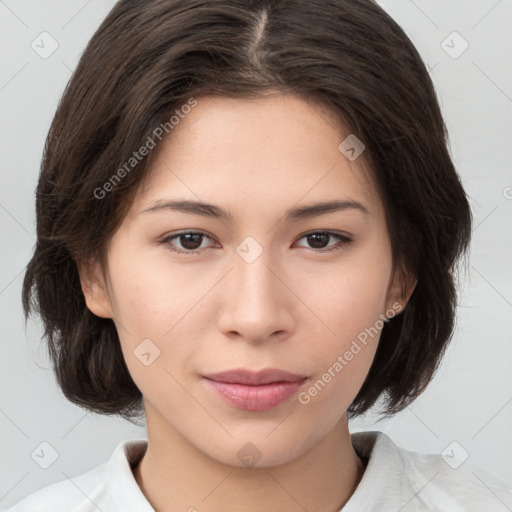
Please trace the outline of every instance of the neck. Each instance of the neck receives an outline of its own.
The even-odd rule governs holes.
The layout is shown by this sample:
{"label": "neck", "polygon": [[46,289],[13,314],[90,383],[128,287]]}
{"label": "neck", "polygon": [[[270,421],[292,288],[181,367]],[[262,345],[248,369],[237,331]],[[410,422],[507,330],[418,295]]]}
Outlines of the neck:
{"label": "neck", "polygon": [[167,425],[163,430],[148,420],[148,445],[146,453],[134,471],[136,481],[153,508],[159,512],[218,512],[235,511],[254,512],[263,510],[271,512],[314,510],[320,512],[338,512],[350,498],[360,481],[366,467],[353,448],[346,416],[313,448],[296,458],[281,465],[264,468],[245,468],[230,466],[211,458],[198,450]]}

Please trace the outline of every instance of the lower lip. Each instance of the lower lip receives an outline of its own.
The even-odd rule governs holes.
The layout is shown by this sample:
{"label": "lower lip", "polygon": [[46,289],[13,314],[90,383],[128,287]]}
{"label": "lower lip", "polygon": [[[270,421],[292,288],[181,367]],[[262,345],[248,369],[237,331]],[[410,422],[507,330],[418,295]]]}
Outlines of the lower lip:
{"label": "lower lip", "polygon": [[307,379],[292,382],[286,381],[277,382],[261,385],[248,385],[215,381],[207,378],[203,378],[208,387],[214,391],[224,400],[235,408],[242,409],[249,411],[266,411],[276,407],[287,400],[297,392]]}

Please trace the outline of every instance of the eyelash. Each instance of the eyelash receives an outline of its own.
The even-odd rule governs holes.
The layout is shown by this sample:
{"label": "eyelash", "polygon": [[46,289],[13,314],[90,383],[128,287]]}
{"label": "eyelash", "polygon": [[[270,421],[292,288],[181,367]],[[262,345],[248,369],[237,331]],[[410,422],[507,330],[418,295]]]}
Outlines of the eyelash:
{"label": "eyelash", "polygon": [[[326,249],[310,249],[314,252],[319,253],[326,253],[335,250],[340,250],[352,242],[352,239],[344,235],[329,231],[313,231],[305,234],[300,237],[299,240],[308,236],[318,234],[325,234],[338,239],[342,244],[336,244]],[[170,242],[175,239],[188,234],[201,235],[211,240],[212,240],[212,237],[206,233],[201,231],[184,231],[186,232],[181,232],[162,239],[160,243],[168,245],[168,250],[178,253],[191,255],[200,253],[200,250],[182,250],[175,247],[171,246]]]}

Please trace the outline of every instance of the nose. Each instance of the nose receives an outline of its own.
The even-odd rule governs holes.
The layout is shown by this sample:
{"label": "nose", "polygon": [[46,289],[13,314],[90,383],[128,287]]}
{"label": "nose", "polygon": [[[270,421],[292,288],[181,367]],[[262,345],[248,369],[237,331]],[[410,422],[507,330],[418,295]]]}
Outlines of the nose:
{"label": "nose", "polygon": [[291,275],[283,270],[276,260],[272,258],[269,251],[264,250],[253,262],[249,262],[235,254],[233,260],[233,267],[227,276],[222,292],[223,295],[219,327],[225,336],[242,339],[254,343],[281,340],[291,335],[295,327],[294,315],[299,301],[290,288]]}

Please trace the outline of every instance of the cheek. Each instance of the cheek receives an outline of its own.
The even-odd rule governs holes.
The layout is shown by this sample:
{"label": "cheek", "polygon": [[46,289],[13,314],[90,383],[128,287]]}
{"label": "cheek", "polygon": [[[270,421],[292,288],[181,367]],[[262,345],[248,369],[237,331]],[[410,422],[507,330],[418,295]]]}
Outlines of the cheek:
{"label": "cheek", "polygon": [[177,267],[166,265],[159,259],[149,259],[142,254],[139,258],[134,250],[134,257],[117,258],[117,265],[112,266],[112,280],[115,284],[113,292],[116,319],[126,327],[125,331],[131,332],[135,338],[145,337],[166,338],[170,337],[170,332],[194,305],[204,292],[200,292],[204,284],[195,283]]}
{"label": "cheek", "polygon": [[386,309],[386,300],[389,277],[391,269],[387,262],[379,262],[372,258],[360,258],[360,261],[347,262],[330,271],[328,276],[324,275],[322,279],[311,279],[306,282],[300,296],[308,297],[307,302],[310,309],[322,322],[318,322],[327,347],[340,348],[349,341],[367,328],[373,326]]}
{"label": "cheek", "polygon": [[308,362],[308,368],[312,376],[307,387],[302,390],[297,398],[302,407],[304,422],[313,428],[317,424],[315,418],[322,418],[322,428],[326,429],[335,424],[348,408],[358,393],[367,376],[377,349],[381,331],[374,328],[380,314],[375,295],[359,293],[345,296],[346,302],[330,308],[326,320],[333,326],[334,334],[328,332],[318,339],[314,347],[309,346],[304,352],[305,358]]}
{"label": "cheek", "polygon": [[[156,261],[149,265],[146,258],[140,257],[133,251],[134,257],[112,258],[111,273],[111,280],[115,285],[112,291],[117,330],[126,364],[134,380],[143,393],[157,387],[164,382],[175,383],[170,374],[175,374],[177,368],[185,372],[198,349],[195,341],[204,338],[201,332],[207,323],[196,320],[197,314],[201,309],[197,303],[205,295],[207,283],[203,280],[196,282],[177,267],[173,268]],[[190,337],[192,331],[194,336]]]}
{"label": "cheek", "polygon": [[[381,315],[385,313],[388,281],[391,270],[391,260],[379,259],[380,254],[369,252],[366,257],[360,254],[358,258],[347,260],[335,271],[331,271],[328,279],[322,279],[322,286],[318,286],[318,281],[311,280],[306,284],[309,294],[311,309],[316,315],[315,320],[316,342],[307,346],[305,353],[314,377],[312,387],[308,388],[304,397],[305,402],[310,401],[320,408],[336,403],[335,410],[339,411],[348,406],[359,390],[374,359],[383,325]],[[301,293],[306,293],[306,287]]]}

